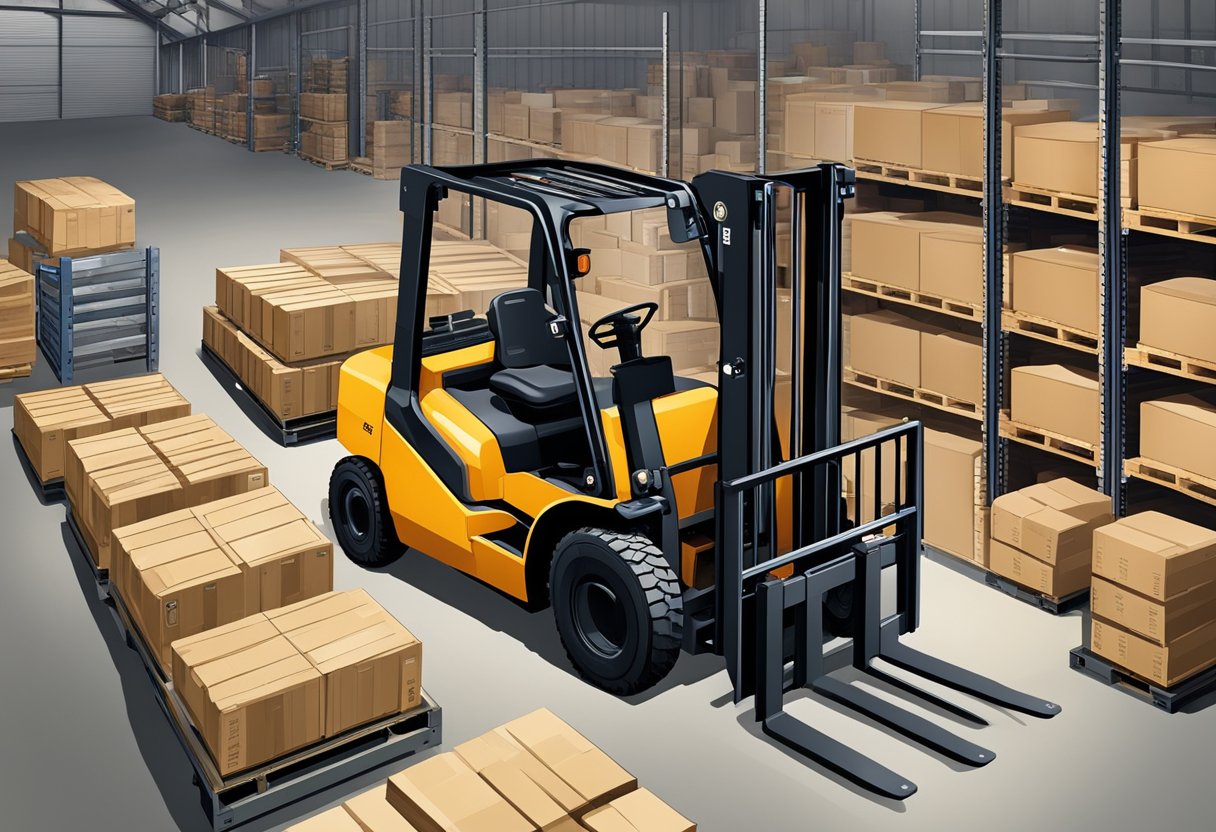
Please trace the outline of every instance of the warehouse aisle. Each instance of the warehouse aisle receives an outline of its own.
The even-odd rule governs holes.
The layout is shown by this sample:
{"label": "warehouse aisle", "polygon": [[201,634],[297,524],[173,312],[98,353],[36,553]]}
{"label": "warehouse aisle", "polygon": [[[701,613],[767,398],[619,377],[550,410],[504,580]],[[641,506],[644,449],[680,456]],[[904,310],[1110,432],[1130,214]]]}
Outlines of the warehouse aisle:
{"label": "warehouse aisle", "polygon": [[[626,702],[584,685],[570,673],[547,612],[532,615],[497,593],[412,552],[383,573],[365,572],[339,557],[335,571],[335,589],[365,588],[425,642],[424,684],[445,708],[446,748],[538,707],[548,705],[708,832],[821,829],[953,829],[980,823],[992,832],[1027,828],[1206,828],[1216,798],[1208,797],[1209,740],[1216,735],[1216,710],[1170,717],[1068,670],[1068,650],[1081,642],[1080,615],[1053,619],[931,561],[925,566],[923,628],[914,645],[1060,703],[1065,713],[1047,723],[975,706],[993,725],[974,738],[999,755],[988,768],[963,771],[814,700],[797,701],[789,709],[915,780],[921,791],[902,806],[872,799],[834,777],[809,768],[760,736],[748,708],[731,705],[727,677],[713,658],[685,656],[661,688]],[[391,240],[401,234],[393,184],[347,173],[330,173],[278,153],[254,154],[181,126],[141,117],[78,122],[0,125],[0,220],[8,231],[13,179],[97,175],[136,198],[139,242],[161,246],[162,258],[162,370],[177,389],[270,467],[272,483],[323,528],[328,471],[342,452],[335,442],[283,450],[255,428],[198,359],[202,307],[214,299],[214,266],[274,262],[281,247]],[[186,761],[157,709],[136,656],[120,642],[82,564],[68,557],[62,506],[41,506],[26,484],[9,439],[0,442],[0,525],[6,536],[6,575],[0,590],[0,735],[5,738],[0,768],[0,806],[8,829],[199,830],[206,828]],[[0,429],[11,430],[13,393],[53,386],[54,378],[42,363],[32,377],[0,388]],[[382,771],[306,807],[310,812],[384,778]],[[278,829],[303,811],[250,826],[252,830]],[[1170,750],[1169,757],[1139,753],[1148,747]],[[1077,783],[1092,783],[1093,796],[1078,791]]]}

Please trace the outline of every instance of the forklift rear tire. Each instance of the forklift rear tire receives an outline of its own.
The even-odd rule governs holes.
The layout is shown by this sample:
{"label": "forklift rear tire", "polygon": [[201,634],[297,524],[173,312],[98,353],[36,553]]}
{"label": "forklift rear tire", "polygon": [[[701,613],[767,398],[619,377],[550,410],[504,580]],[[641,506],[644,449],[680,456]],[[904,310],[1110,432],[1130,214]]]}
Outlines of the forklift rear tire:
{"label": "forklift rear tire", "polygon": [[348,557],[357,564],[367,567],[383,566],[397,559],[403,551],[403,546],[397,538],[389,511],[382,477],[376,465],[366,458],[351,456],[338,461],[331,476],[329,487],[329,513],[339,544]]}
{"label": "forklift rear tire", "polygon": [[570,661],[585,680],[617,696],[642,692],[662,680],[676,664],[681,647],[683,624],[682,596],[679,581],[661,550],[645,535],[584,527],[565,536],[557,545],[550,572],[550,591],[556,626]]}

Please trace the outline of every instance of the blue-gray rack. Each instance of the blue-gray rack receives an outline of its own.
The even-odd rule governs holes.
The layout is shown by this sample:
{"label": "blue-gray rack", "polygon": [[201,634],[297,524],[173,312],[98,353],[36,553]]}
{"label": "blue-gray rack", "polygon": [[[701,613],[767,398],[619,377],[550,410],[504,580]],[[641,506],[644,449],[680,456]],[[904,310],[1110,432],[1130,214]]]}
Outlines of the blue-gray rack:
{"label": "blue-gray rack", "polygon": [[37,263],[36,270],[38,305],[38,344],[60,383],[71,383],[77,369],[144,358],[149,372],[159,370],[159,284],[160,256],[158,248],[148,247],[77,258],[64,257]]}

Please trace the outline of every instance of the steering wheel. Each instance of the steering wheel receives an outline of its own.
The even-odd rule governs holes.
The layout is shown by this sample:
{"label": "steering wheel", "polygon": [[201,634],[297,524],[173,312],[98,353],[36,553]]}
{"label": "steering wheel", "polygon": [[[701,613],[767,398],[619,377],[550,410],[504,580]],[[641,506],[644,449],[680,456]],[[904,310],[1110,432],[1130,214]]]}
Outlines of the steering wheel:
{"label": "steering wheel", "polygon": [[[587,335],[596,345],[605,350],[620,346],[623,352],[632,347],[640,354],[640,337],[642,332],[653,319],[659,308],[656,302],[644,302],[611,313],[592,324]],[[646,313],[639,318],[634,314],[642,311]],[[630,360],[623,355],[624,360]]]}

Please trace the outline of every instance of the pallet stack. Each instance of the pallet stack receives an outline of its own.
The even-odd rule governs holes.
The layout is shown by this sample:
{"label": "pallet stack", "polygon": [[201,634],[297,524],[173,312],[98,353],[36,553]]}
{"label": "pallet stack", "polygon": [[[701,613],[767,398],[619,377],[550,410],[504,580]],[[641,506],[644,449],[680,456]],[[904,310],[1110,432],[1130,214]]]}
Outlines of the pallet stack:
{"label": "pallet stack", "polygon": [[300,93],[299,112],[301,122],[299,156],[329,169],[346,167],[349,162],[349,129],[348,88],[349,58],[332,59],[318,57],[310,60],[306,73],[306,92]]}
{"label": "pallet stack", "polygon": [[209,86],[188,90],[186,94],[189,126],[208,134],[217,134],[217,106],[216,91],[214,86]]}
{"label": "pallet stack", "polygon": [[184,122],[188,120],[189,114],[186,94],[164,94],[153,97],[153,114],[156,118],[170,122]]}
{"label": "pallet stack", "polygon": [[30,375],[37,356],[35,325],[35,282],[32,274],[0,257],[0,383]]}
{"label": "pallet stack", "polygon": [[57,179],[19,181],[15,184],[13,233],[25,232],[37,242],[38,250],[33,250],[10,238],[8,260],[19,269],[34,274],[36,261],[44,257],[78,257],[133,248],[135,241],[135,203],[133,199],[109,184],[93,177],[66,177]]}
{"label": "pallet stack", "polygon": [[[350,353],[391,343],[395,335],[400,259],[400,244],[371,244],[282,250],[280,264],[217,269],[216,305],[204,309],[203,344],[241,380],[243,384],[280,423],[335,411],[339,368]],[[489,244],[436,241],[433,247],[426,315],[447,315],[465,307],[485,311],[490,295],[526,284],[526,270],[517,260]]]}
{"label": "pallet stack", "polygon": [[410,164],[412,148],[411,137],[411,121],[375,121],[369,126],[367,147],[368,157],[355,159],[351,168],[371,175],[376,179],[385,180],[397,180],[400,176],[401,168]]}
{"label": "pallet stack", "polygon": [[330,810],[290,827],[291,832],[394,832],[398,830],[528,832],[695,832],[697,826],[639,783],[604,752],[548,710],[544,708],[397,773],[384,783]]}

